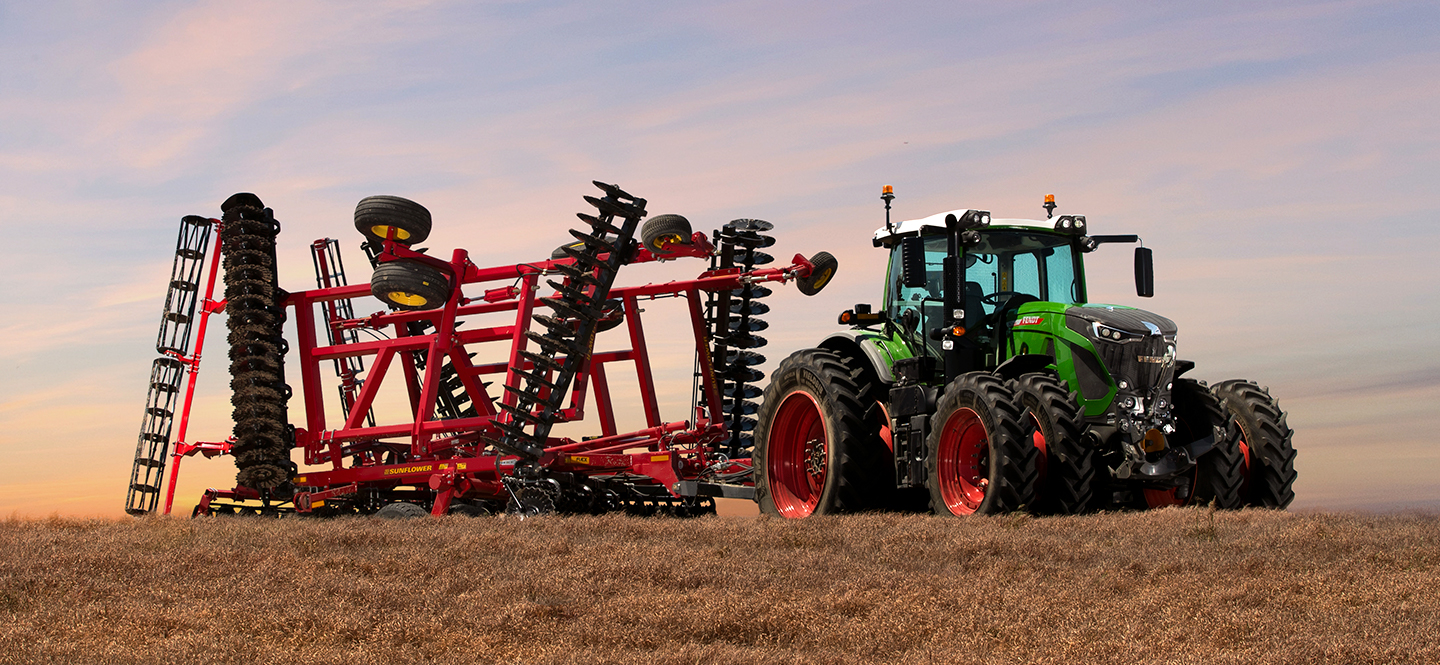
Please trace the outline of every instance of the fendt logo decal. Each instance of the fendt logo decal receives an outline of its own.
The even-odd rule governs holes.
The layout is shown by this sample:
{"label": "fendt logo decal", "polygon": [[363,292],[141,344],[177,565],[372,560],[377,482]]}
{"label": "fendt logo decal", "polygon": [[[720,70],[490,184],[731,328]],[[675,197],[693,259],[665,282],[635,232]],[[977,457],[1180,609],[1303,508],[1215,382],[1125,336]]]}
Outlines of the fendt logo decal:
{"label": "fendt logo decal", "polygon": [[1016,321],[1015,325],[1019,326],[1032,325],[1037,325],[1043,322],[1045,318],[1038,316],[1023,316]]}
{"label": "fendt logo decal", "polygon": [[1137,356],[1138,361],[1144,363],[1150,363],[1159,364],[1163,366],[1168,366],[1174,363],[1175,355],[1175,346],[1168,346],[1164,355],[1160,356]]}

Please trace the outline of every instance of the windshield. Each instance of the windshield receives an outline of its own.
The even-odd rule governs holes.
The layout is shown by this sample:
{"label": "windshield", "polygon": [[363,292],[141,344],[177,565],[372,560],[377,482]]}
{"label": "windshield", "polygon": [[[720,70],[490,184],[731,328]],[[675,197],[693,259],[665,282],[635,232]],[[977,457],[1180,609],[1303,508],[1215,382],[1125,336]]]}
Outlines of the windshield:
{"label": "windshield", "polygon": [[[964,304],[966,327],[972,327],[1011,296],[1007,292],[1030,295],[1040,300],[1071,304],[1083,303],[1081,281],[1077,273],[1074,252],[1067,237],[1038,232],[995,230],[982,233],[980,244],[965,253],[965,285],[961,300]],[[924,238],[926,283],[923,287],[908,287],[903,284],[901,250],[898,242],[892,250],[885,297],[887,312],[893,320],[899,321],[906,310],[913,309],[922,330],[928,330],[943,324],[943,260],[946,254],[946,237],[938,235]],[[931,343],[927,341],[939,353],[938,342]]]}

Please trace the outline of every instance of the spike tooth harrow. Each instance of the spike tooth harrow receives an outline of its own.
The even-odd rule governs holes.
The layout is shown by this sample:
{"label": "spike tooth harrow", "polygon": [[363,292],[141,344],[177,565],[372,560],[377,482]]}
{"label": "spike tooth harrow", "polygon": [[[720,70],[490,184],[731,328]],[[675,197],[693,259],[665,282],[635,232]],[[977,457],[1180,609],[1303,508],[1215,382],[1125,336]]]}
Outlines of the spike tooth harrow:
{"label": "spike tooth harrow", "polygon": [[[770,292],[759,284],[807,277],[812,265],[798,254],[790,266],[762,269],[753,249],[774,243],[750,224],[722,242],[733,256],[694,279],[636,286],[616,285],[619,268],[628,263],[716,255],[716,248],[701,232],[684,239],[667,215],[665,241],[635,239],[647,203],[610,184],[596,183],[605,196],[585,198],[596,212],[578,214],[591,231],[579,232],[548,261],[478,268],[460,248],[446,261],[409,248],[429,233],[429,213],[417,204],[390,196],[365,210],[366,252],[377,272],[370,285],[348,285],[333,239],[312,243],[318,289],[286,294],[275,281],[275,239],[279,229],[272,212],[251,194],[227,200],[222,220],[202,220],[219,228],[199,326],[211,312],[228,310],[234,435],[222,443],[184,443],[183,424],[174,450],[165,512],[169,512],[181,456],[232,454],[240,471],[236,489],[206,491],[195,513],[311,514],[324,515],[408,512],[418,503],[435,515],[510,510],[524,516],[552,511],[696,515],[714,511],[714,495],[745,496],[749,466],[733,442],[753,426],[751,405],[761,356],[749,350],[763,345],[752,301]],[[646,346],[640,303],[670,296],[687,300],[701,375],[691,419],[663,421]],[[634,432],[619,432],[606,366],[633,362],[646,426]],[[203,329],[192,357],[176,351],[158,360],[150,409],[173,414],[182,370],[197,372]],[[161,438],[147,419],[141,442],[147,476],[131,482],[149,488],[135,513],[153,511],[166,456],[145,447]],[[590,394],[599,416],[598,434],[577,440],[552,434],[552,427],[582,420]],[[395,377],[389,399],[409,400],[410,419],[381,423],[374,408],[383,384]],[[339,423],[327,419],[320,365],[329,360],[339,380]],[[286,372],[299,370],[304,422],[290,426]],[[507,361],[474,363],[474,347],[507,343]],[[207,242],[184,236],[176,257],[203,262]],[[357,318],[352,300],[375,295],[391,309]],[[629,349],[596,350],[596,334],[613,327],[609,340],[628,335]],[[280,332],[292,323],[299,343],[286,368],[288,345]],[[209,300],[222,262],[227,302]],[[167,301],[166,321],[193,320],[191,311],[175,311]],[[299,471],[290,459],[292,447],[300,449],[306,469]],[[404,214],[389,221],[376,217],[381,207]],[[717,298],[732,294],[737,308],[716,306]],[[198,294],[199,288],[177,286],[171,296]],[[483,297],[465,297],[467,285],[485,288]]]}

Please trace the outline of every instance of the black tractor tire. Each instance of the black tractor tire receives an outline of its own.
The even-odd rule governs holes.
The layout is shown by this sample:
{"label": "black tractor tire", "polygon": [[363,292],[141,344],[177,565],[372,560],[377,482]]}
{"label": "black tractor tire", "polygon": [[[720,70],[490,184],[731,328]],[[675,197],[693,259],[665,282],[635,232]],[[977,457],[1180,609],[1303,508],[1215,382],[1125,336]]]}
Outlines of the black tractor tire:
{"label": "black tractor tire", "polygon": [[665,256],[674,252],[668,248],[673,245],[690,243],[692,232],[691,226],[687,219],[682,216],[673,214],[663,214],[650,219],[643,224],[641,231],[642,245],[656,257]]}
{"label": "black tractor tire", "polygon": [[803,349],[782,360],[765,391],[754,436],[753,467],[757,502],[763,514],[794,518],[865,510],[876,507],[877,493],[876,478],[891,471],[885,467],[873,421],[869,421],[852,370],[837,353],[820,349]]}
{"label": "black tractor tire", "polygon": [[417,261],[399,260],[381,264],[372,274],[371,281],[372,294],[392,308],[406,310],[421,310],[438,308],[445,305],[450,296],[450,283],[444,274],[432,267]]}
{"label": "black tractor tire", "polygon": [[381,519],[405,519],[422,518],[430,515],[430,511],[415,503],[403,502],[393,502],[383,506],[372,515]]}
{"label": "black tractor tire", "polygon": [[828,252],[822,251],[809,258],[814,268],[809,276],[797,279],[797,287],[803,295],[813,296],[819,293],[832,280],[838,267],[838,261]]}
{"label": "black tractor tire", "polygon": [[973,514],[1001,514],[1032,509],[1035,504],[1039,453],[1021,426],[1022,407],[1020,401],[1000,378],[985,372],[970,372],[959,376],[949,383],[938,403],[927,442],[926,470],[932,513],[949,517]]}
{"label": "black tractor tire", "polygon": [[1284,510],[1294,499],[1293,484],[1297,475],[1294,465],[1296,453],[1292,443],[1293,431],[1286,422],[1286,414],[1267,389],[1247,380],[1226,380],[1213,385],[1210,391],[1220,400],[1234,424],[1238,427],[1245,479],[1242,495],[1243,505]]}
{"label": "black tractor tire", "polygon": [[1222,409],[1220,401],[1199,381],[1180,378],[1173,381],[1172,398],[1176,427],[1176,432],[1168,438],[1182,445],[1209,435],[1218,428],[1218,435],[1213,448],[1197,460],[1192,489],[1188,497],[1168,500],[1154,490],[1145,490],[1145,503],[1151,508],[1169,505],[1214,505],[1220,509],[1237,509],[1243,506],[1241,491],[1244,480],[1243,457],[1239,444],[1239,435]]}
{"label": "black tractor tire", "polygon": [[424,241],[428,236],[432,227],[431,213],[422,205],[401,197],[380,195],[363,198],[356,206],[354,218],[356,227],[376,248],[380,247],[392,226],[396,231],[396,242],[407,246]]}
{"label": "black tractor tire", "polygon": [[1084,438],[1085,426],[1077,394],[1061,379],[1049,372],[1025,373],[1010,383],[1025,410],[1022,422],[1040,454],[1037,458],[1038,471],[1037,512],[1044,514],[1066,515],[1084,513],[1092,501],[1095,475],[1094,450]]}

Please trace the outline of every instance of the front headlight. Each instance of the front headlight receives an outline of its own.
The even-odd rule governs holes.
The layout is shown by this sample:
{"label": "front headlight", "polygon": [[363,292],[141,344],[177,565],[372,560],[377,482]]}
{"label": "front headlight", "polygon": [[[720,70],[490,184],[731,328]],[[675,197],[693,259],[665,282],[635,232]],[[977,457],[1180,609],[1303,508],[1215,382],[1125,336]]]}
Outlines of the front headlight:
{"label": "front headlight", "polygon": [[1095,336],[1105,341],[1124,342],[1139,339],[1144,336],[1137,334],[1121,330],[1095,322],[1092,325]]}

